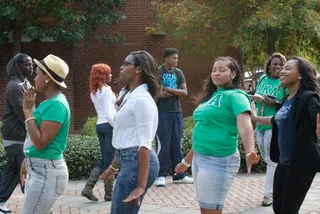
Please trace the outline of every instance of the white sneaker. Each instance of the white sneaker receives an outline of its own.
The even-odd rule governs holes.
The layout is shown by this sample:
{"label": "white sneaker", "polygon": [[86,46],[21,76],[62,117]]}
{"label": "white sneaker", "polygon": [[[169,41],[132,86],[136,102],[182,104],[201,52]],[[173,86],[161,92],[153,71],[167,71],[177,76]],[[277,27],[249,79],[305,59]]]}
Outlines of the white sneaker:
{"label": "white sneaker", "polygon": [[1,205],[0,208],[0,214],[12,214],[12,213],[8,208],[3,205]]}
{"label": "white sneaker", "polygon": [[156,180],[155,185],[158,187],[165,187],[165,177],[158,177]]}
{"label": "white sneaker", "polygon": [[194,183],[193,178],[191,178],[187,176],[186,175],[183,179],[173,180],[173,183],[176,184],[190,184]]}

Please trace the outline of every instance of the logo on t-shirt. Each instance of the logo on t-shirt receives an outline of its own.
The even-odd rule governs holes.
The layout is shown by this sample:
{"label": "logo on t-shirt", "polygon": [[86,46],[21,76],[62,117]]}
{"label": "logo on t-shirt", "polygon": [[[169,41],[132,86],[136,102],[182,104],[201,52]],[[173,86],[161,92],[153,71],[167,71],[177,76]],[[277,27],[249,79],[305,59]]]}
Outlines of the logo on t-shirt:
{"label": "logo on t-shirt", "polygon": [[207,102],[207,105],[212,105],[218,107],[220,107],[221,102],[223,95],[224,94],[218,94],[214,96]]}
{"label": "logo on t-shirt", "polygon": [[278,89],[278,85],[274,86],[269,84],[264,84],[266,83],[262,82],[261,83],[257,89],[257,93],[258,92],[264,95],[271,95],[276,97],[277,95]]}
{"label": "logo on t-shirt", "polygon": [[176,89],[178,88],[177,79],[177,75],[176,77],[175,73],[167,73],[162,75],[162,81],[163,87],[167,88]]}

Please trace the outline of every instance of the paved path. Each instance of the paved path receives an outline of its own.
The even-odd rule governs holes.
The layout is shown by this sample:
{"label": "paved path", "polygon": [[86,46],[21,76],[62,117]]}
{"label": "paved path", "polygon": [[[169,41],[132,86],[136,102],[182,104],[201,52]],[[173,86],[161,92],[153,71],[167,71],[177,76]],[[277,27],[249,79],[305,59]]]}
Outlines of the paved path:
{"label": "paved path", "polygon": [[[141,209],[140,213],[147,214],[161,214],[172,213],[195,214],[199,214],[198,204],[195,198],[195,191],[193,185],[179,184],[181,185],[173,184],[171,177],[167,179],[167,184],[165,188],[152,187],[148,192]],[[271,207],[260,207],[263,192],[264,180],[264,174],[255,174],[250,176],[244,175],[238,175],[234,181],[226,200],[223,214],[234,214],[238,213],[251,214],[264,214],[273,213]],[[66,191],[55,204],[53,214],[82,214],[89,213],[94,214],[109,213],[110,206],[110,202],[106,202],[102,201],[104,192],[103,187],[103,183],[99,182],[94,190],[95,194],[102,200],[98,202],[90,202],[79,195],[84,185],[85,181],[80,181],[70,181]],[[315,179],[299,214],[320,214],[320,174],[318,174]],[[16,213],[21,213],[23,195],[17,187],[7,204],[10,209]]]}

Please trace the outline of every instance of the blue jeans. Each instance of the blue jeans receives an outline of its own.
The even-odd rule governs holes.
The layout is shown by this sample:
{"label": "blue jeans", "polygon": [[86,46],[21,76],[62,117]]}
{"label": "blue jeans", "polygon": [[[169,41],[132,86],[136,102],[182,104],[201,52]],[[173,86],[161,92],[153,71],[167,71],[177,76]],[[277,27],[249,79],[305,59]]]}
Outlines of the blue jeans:
{"label": "blue jeans", "polygon": [[51,160],[36,158],[30,158],[28,157],[25,159],[27,168],[27,176],[25,188],[25,198],[24,198],[22,214],[42,214],[49,213],[59,196],[63,193],[67,186],[68,182],[68,171],[66,163],[63,159]]}
{"label": "blue jeans", "polygon": [[97,124],[96,127],[96,132],[99,140],[101,156],[101,161],[97,164],[97,168],[98,167],[104,171],[105,170],[109,167],[114,158],[116,149],[112,146],[112,142],[113,128],[109,123],[103,123],[101,124]]}
{"label": "blue jeans", "polygon": [[240,156],[238,151],[230,156],[222,157],[209,156],[203,155],[195,151],[193,160],[192,165],[192,172],[194,180],[198,202],[201,208],[219,210],[223,210],[224,206],[224,202],[228,191],[239,169],[240,165]]}
{"label": "blue jeans", "polygon": [[[183,119],[182,112],[159,112],[159,120],[156,138],[157,144],[156,142],[157,152],[160,164],[160,168],[158,177],[166,177],[168,173],[169,163],[171,159],[171,164],[172,172],[174,172],[176,165],[180,163],[182,159],[182,153],[181,144],[183,129]],[[177,180],[182,179],[186,176],[182,172],[181,174],[173,176],[173,180]]]}
{"label": "blue jeans", "polygon": [[[137,186],[139,170],[139,147],[131,147],[133,148],[122,149],[117,151],[117,155],[119,162],[120,160],[121,168],[117,177],[113,193],[112,203],[111,210],[111,214],[136,214],[139,212],[140,206],[137,206],[136,201],[133,201],[129,203],[124,203],[123,201]],[[150,162],[149,171],[146,189],[144,194],[140,198],[141,203],[142,205],[143,198],[148,189],[152,186],[156,179],[159,171],[159,162],[157,157],[154,151],[150,151]]]}
{"label": "blue jeans", "polygon": [[273,197],[273,186],[274,174],[276,169],[277,163],[272,162],[270,158],[270,149],[272,134],[272,130],[267,130],[263,131],[256,131],[256,140],[259,147],[260,152],[263,159],[266,163],[267,165],[266,176],[266,180],[264,190],[264,196],[268,197],[272,199]]}

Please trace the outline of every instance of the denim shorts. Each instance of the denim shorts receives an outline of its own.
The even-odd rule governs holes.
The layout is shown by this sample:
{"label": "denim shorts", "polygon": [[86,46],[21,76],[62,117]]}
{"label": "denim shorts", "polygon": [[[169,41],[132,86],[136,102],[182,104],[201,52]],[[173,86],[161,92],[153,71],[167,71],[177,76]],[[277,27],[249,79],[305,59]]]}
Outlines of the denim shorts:
{"label": "denim shorts", "polygon": [[234,178],[239,170],[240,164],[240,156],[238,151],[232,155],[224,157],[206,156],[199,153],[195,151],[193,160],[192,165],[192,172],[198,201],[201,208],[219,210],[223,210],[225,198]]}
{"label": "denim shorts", "polygon": [[[123,200],[137,187],[139,170],[139,147],[131,147],[133,148],[121,149],[116,152],[117,157],[121,164],[121,168],[117,177],[114,189],[111,208],[111,214],[136,214],[139,212],[140,206],[137,206],[136,200],[129,203],[124,203]],[[147,184],[144,195],[146,191],[152,186],[156,179],[158,175],[159,169],[159,162],[155,152],[150,150],[150,155],[149,170]],[[144,194],[140,197],[140,201],[142,204]]]}
{"label": "denim shorts", "polygon": [[25,159],[27,168],[27,175],[25,189],[25,198],[24,198],[22,214],[45,214],[49,213],[59,196],[63,193],[67,186],[68,182],[68,171],[66,163],[63,159],[52,160],[36,158],[30,158],[28,157]]}

